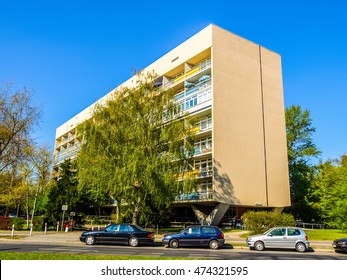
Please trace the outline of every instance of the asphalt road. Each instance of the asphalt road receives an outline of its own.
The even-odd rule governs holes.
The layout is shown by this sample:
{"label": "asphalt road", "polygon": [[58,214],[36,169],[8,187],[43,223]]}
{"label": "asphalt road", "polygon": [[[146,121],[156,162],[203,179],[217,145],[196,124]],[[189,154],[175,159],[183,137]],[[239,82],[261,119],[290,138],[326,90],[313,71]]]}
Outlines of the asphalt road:
{"label": "asphalt road", "polygon": [[33,252],[57,253],[103,255],[138,256],[152,256],[160,258],[164,256],[167,257],[205,258],[217,260],[347,260],[347,254],[343,253],[336,253],[330,250],[322,251],[318,251],[310,250],[305,253],[299,253],[293,250],[267,250],[260,252],[247,249],[240,249],[227,246],[218,250],[213,250],[206,248],[183,248],[173,249],[160,246],[147,246],[133,247],[113,245],[98,245],[90,246],[82,244],[67,244],[69,245],[50,243],[52,244],[43,243],[3,241],[0,241],[0,251],[13,252]]}
{"label": "asphalt road", "polygon": [[[98,245],[88,246],[79,241],[80,232],[73,232],[63,233],[65,232],[53,233],[51,232],[47,234],[41,233],[35,233],[31,236],[27,235],[21,236],[22,238],[16,240],[3,238],[0,238],[0,251],[17,252],[36,252],[59,253],[88,254],[99,255],[154,256],[159,258],[163,256],[197,258],[204,258],[220,260],[347,260],[347,253],[335,253],[331,246],[331,242],[325,241],[319,241],[311,243],[312,248],[308,251],[304,253],[299,253],[293,250],[266,250],[261,252],[250,250],[244,245],[245,240],[238,233],[226,235],[226,241],[227,245],[218,250],[212,250],[208,248],[180,248],[176,249],[166,248],[161,245],[161,236],[157,236],[154,246],[146,246],[134,247],[114,245]],[[234,247],[227,244],[240,244]],[[0,235],[4,235],[9,233],[1,233]]]}

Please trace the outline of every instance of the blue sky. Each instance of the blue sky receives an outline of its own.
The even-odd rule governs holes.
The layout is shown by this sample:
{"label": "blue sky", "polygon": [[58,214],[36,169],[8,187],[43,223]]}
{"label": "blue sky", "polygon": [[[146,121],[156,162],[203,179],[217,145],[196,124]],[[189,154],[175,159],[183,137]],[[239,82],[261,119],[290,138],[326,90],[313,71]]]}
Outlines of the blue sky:
{"label": "blue sky", "polygon": [[347,152],[346,106],[347,102],[347,1],[340,0],[320,1],[303,0],[281,1],[232,1],[113,1],[109,0],[85,1],[30,1],[0,0],[0,85],[9,82],[14,83],[17,88],[26,87],[34,93],[34,103],[42,108],[43,114],[40,126],[35,135],[38,142],[48,144],[53,149],[56,128],[130,77],[133,71],[142,69],[211,23],[215,24],[232,32],[279,53],[282,57],[285,106],[298,105],[310,110],[316,132],[314,136],[315,143],[322,152],[322,160],[337,158]]}

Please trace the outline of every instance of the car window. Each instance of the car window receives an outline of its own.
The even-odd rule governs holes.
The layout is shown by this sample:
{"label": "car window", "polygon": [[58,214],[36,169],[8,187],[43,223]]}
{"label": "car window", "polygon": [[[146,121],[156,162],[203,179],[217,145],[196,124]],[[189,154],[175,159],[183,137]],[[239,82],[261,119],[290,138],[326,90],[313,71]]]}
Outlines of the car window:
{"label": "car window", "polygon": [[296,229],[288,229],[288,236],[292,236],[301,235],[301,234],[300,230]]}
{"label": "car window", "polygon": [[118,231],[119,229],[119,225],[117,224],[113,224],[115,225],[111,225],[107,227],[107,231]]}
{"label": "car window", "polygon": [[132,228],[127,225],[122,225],[124,224],[120,225],[119,231],[123,232],[126,231],[130,231],[129,228],[131,229]]}
{"label": "car window", "polygon": [[190,227],[185,231],[189,234],[195,234],[200,233],[199,227]]}
{"label": "car window", "polygon": [[284,236],[286,233],[286,229],[284,228],[277,228],[279,229],[275,229],[270,232],[271,235],[274,236]]}
{"label": "car window", "polygon": [[214,228],[210,227],[203,226],[201,229],[202,233],[208,234],[215,233],[215,232]]}

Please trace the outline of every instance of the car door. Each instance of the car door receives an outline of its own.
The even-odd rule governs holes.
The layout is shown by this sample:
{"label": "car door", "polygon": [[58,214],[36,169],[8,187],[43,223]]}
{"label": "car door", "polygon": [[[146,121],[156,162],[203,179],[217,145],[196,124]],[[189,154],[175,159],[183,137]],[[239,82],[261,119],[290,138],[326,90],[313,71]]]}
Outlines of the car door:
{"label": "car door", "polygon": [[301,236],[301,233],[299,229],[292,228],[288,228],[287,237],[287,248],[295,248],[296,243]]}
{"label": "car door", "polygon": [[127,244],[130,236],[133,231],[133,229],[129,226],[126,224],[120,224],[119,226],[119,230],[116,234],[117,238],[117,243]]}
{"label": "car door", "polygon": [[206,226],[202,226],[201,229],[201,245],[206,246],[208,246],[211,239],[217,239],[217,234],[214,228],[212,227]]}
{"label": "car door", "polygon": [[100,243],[113,243],[115,242],[116,234],[117,230],[118,232],[119,226],[118,224],[113,224],[105,228],[105,230],[99,234],[98,234],[97,238]]}
{"label": "car door", "polygon": [[179,236],[179,242],[181,246],[199,246],[201,241],[201,236],[200,227],[198,226],[193,226],[186,228]]}
{"label": "car door", "polygon": [[264,238],[264,243],[266,248],[284,248],[286,243],[286,228],[275,228],[267,234]]}

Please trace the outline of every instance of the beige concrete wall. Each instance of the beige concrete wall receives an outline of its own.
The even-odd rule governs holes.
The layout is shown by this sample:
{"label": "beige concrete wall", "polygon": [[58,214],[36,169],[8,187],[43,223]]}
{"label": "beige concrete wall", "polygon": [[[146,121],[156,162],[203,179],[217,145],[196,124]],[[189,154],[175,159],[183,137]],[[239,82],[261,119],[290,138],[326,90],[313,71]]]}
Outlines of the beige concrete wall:
{"label": "beige concrete wall", "polygon": [[[265,65],[261,66],[259,46],[251,42],[218,27],[213,25],[212,69],[213,87],[213,155],[215,165],[214,182],[214,188],[220,195],[220,201],[238,205],[256,206],[254,205],[271,206],[287,204],[289,187],[285,183],[288,177],[286,167],[286,152],[282,149],[285,142],[285,135],[283,129],[283,91],[280,83],[281,79],[280,63],[278,66],[278,55],[270,52],[266,52]],[[263,102],[262,75],[262,70],[266,74],[265,87],[265,102]],[[263,109],[266,104],[266,117],[264,120]],[[275,75],[274,85],[271,76]]]}
{"label": "beige concrete wall", "polygon": [[287,153],[284,106],[282,74],[281,65],[281,60],[280,56],[264,48],[260,47],[261,70],[262,76],[263,95],[265,143],[268,191],[268,197],[269,205],[278,207],[290,205],[290,194],[288,170]]}

